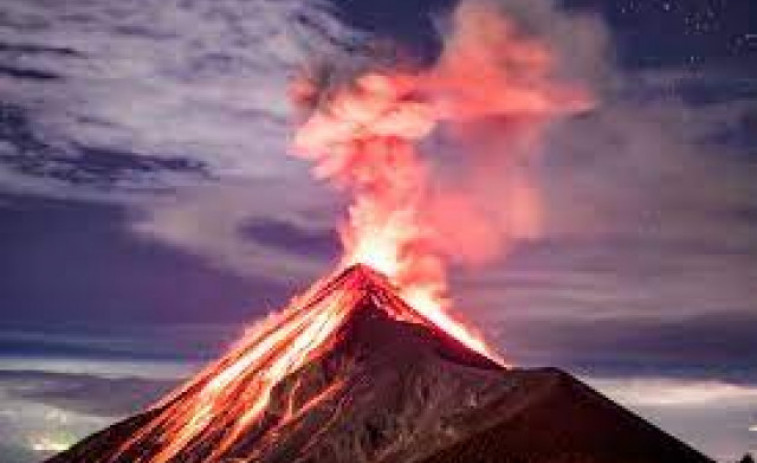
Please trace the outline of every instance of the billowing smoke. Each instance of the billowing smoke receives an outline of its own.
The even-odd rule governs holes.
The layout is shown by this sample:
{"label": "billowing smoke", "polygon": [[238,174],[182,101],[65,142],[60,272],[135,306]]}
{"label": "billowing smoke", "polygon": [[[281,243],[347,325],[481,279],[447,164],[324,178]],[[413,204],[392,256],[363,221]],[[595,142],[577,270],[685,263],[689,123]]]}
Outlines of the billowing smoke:
{"label": "billowing smoke", "polygon": [[[344,251],[342,264],[366,263],[389,275],[408,301],[428,314],[447,304],[446,270],[451,262],[478,263],[499,254],[518,239],[538,234],[540,213],[538,186],[528,175],[528,165],[539,152],[546,128],[556,119],[589,109],[593,105],[590,94],[559,76],[554,50],[493,2],[474,0],[464,2],[455,9],[440,57],[431,68],[413,72],[398,63],[395,70],[385,66],[354,73],[347,79],[338,73],[311,72],[293,85],[293,99],[302,111],[302,122],[295,135],[294,152],[314,162],[314,174],[352,196],[347,218],[339,229]],[[444,171],[434,162],[435,153],[421,142],[441,137],[452,140],[457,147],[454,172]]]}

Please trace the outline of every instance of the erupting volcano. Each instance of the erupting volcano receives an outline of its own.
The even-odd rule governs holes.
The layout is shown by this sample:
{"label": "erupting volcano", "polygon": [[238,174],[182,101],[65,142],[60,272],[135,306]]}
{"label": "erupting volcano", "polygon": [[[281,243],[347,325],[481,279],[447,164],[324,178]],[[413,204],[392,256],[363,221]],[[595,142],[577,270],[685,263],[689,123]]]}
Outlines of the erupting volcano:
{"label": "erupting volcano", "polygon": [[385,277],[359,264],[321,282],[279,314],[259,324],[229,353],[149,410],[86,439],[48,463],[269,462],[427,462],[648,462],[705,463],[709,460],[556,369],[522,370],[506,367],[473,350],[405,303]]}
{"label": "erupting volcano", "polygon": [[[333,72],[310,72],[294,83],[292,95],[301,118],[294,140],[294,152],[315,162],[315,174],[354,198],[339,232],[345,252],[336,271],[248,332],[230,352],[146,412],[91,437],[49,463],[338,462],[350,463],[459,462],[705,462],[709,460],[557,370],[520,370],[508,367],[480,335],[451,312],[446,280],[448,262],[483,262],[517,239],[536,233],[539,211],[536,188],[523,172],[552,120],[590,108],[592,99],[582,90],[555,81],[555,59],[546,45],[526,34],[485,1],[464,2],[454,14],[454,29],[436,65],[414,72],[385,69],[360,70],[345,77]],[[464,140],[476,139],[488,162],[467,142],[455,184],[439,180],[435,167],[422,152],[420,141],[444,129]],[[502,167],[494,183],[485,180],[492,167]]]}

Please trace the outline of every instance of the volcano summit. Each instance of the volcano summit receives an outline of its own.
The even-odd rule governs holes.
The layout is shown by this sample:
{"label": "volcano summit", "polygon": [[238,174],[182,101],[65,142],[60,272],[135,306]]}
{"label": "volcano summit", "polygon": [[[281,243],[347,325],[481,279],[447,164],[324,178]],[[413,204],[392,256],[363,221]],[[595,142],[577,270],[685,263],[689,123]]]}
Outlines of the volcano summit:
{"label": "volcano summit", "polygon": [[242,339],[232,351],[150,409],[92,436],[47,463],[206,462],[284,462],[408,462],[431,463],[462,462],[529,462],[708,463],[709,459],[615,404],[567,374],[555,369],[526,370],[509,368],[469,348],[420,315],[397,296],[387,279],[361,264],[320,283],[278,316],[267,320]]}

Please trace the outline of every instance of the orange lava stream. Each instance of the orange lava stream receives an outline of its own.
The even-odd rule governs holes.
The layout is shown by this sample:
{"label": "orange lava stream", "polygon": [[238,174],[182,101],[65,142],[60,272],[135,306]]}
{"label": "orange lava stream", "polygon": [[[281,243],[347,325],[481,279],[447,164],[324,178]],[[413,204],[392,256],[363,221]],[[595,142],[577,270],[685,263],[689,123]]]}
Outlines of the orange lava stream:
{"label": "orange lava stream", "polygon": [[[355,271],[346,271],[334,280],[323,280],[301,297],[293,300],[288,308],[253,327],[227,355],[201,372],[194,380],[151,408],[157,414],[108,460],[114,462],[126,455],[143,454],[137,461],[145,463],[162,463],[177,461],[195,452],[207,442],[214,442],[213,450],[203,461],[220,462],[244,435],[260,426],[273,397],[274,387],[287,377],[327,350],[336,340],[335,334],[351,311],[366,297],[380,297],[366,292],[365,285],[380,285],[387,288],[386,295],[395,290],[385,279],[364,266]],[[375,299],[373,303],[385,309],[389,315],[403,321],[432,325],[437,323],[421,311],[415,311],[399,300]],[[286,399],[280,416],[275,417],[277,428],[284,426],[340,388],[336,383],[308,399],[298,410]]]}
{"label": "orange lava stream", "polygon": [[153,463],[165,463],[198,445],[209,436],[221,435],[220,443],[206,461],[218,461],[234,444],[241,435],[256,425],[270,400],[273,388],[281,380],[301,367],[328,347],[328,341],[362,293],[356,290],[341,289],[332,292],[322,283],[301,298],[293,300],[290,306],[280,313],[265,320],[255,327],[224,357],[204,370],[196,379],[153,407],[153,410],[161,410],[155,418],[119,450],[110,461],[117,461],[118,457],[150,443],[157,443],[158,452],[139,461]]}

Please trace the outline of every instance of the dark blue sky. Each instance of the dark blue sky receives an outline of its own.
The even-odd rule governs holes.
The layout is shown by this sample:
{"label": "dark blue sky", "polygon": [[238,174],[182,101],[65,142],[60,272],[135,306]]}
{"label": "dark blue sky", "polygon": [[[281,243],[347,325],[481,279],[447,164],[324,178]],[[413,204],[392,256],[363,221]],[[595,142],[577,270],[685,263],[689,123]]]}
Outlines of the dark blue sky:
{"label": "dark blue sky", "polygon": [[[336,0],[326,5],[297,0],[99,2],[4,0],[0,9],[0,271],[0,434],[13,436],[0,449],[18,462],[32,461],[55,443],[67,443],[138,408],[196,367],[196,360],[212,358],[253,320],[280,306],[333,264],[339,251],[333,227],[344,201],[307,175],[308,166],[286,155],[292,120],[286,96],[288,78],[317,52],[350,49],[357,59],[366,43],[390,41],[419,66],[433,61],[441,46],[440,28],[454,1]],[[757,4],[750,0],[674,1],[502,0],[503,7],[556,48],[567,75],[585,81],[600,99],[596,111],[554,127],[539,168],[547,220],[544,237],[481,269],[454,271],[453,293],[460,306],[516,364],[564,366],[712,455],[731,457],[757,447],[757,435],[747,429],[757,423],[757,289],[757,80]],[[133,401],[115,401],[107,389],[118,388]]]}

